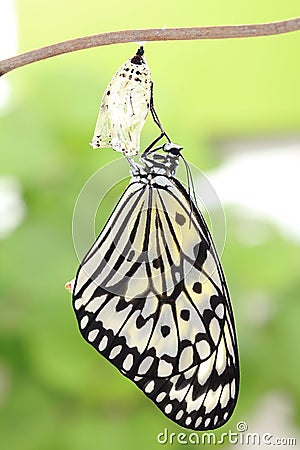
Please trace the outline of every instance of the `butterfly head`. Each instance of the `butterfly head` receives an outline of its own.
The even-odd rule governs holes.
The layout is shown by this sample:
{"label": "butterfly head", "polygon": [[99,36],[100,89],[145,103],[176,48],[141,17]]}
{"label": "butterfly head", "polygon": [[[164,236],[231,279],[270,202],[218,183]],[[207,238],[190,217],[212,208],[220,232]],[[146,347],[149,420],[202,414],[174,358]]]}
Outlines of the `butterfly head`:
{"label": "butterfly head", "polygon": [[171,143],[173,142],[167,142],[169,143],[164,144],[162,148],[164,152],[165,152],[177,157],[177,156],[181,156],[181,152],[183,149],[183,147],[177,144]]}

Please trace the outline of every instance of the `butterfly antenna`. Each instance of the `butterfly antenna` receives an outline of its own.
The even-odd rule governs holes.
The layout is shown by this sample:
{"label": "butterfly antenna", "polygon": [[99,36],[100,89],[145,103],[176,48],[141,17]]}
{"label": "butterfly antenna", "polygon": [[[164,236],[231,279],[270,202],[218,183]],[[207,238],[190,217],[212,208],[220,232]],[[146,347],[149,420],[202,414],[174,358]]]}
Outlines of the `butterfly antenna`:
{"label": "butterfly antenna", "polygon": [[193,198],[196,204],[197,204],[197,200],[196,195],[195,187],[192,174],[190,167],[186,160],[183,158],[185,160],[186,166],[190,176],[191,185],[192,189]]}
{"label": "butterfly antenna", "polygon": [[191,195],[191,191],[192,189],[192,193],[195,203],[197,204],[195,189],[195,188],[191,171],[190,167],[188,163],[181,153],[180,155],[185,165],[187,177],[188,189],[188,193],[190,205],[190,211],[189,215],[190,227],[191,225],[191,218],[193,207]]}

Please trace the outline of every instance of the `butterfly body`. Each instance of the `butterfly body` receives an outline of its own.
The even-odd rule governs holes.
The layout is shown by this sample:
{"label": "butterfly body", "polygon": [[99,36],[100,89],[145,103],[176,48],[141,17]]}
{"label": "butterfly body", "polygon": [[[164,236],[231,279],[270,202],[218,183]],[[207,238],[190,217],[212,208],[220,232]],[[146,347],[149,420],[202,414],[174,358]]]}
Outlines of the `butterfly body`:
{"label": "butterfly body", "polygon": [[175,177],[181,147],[166,143],[164,154],[152,154],[142,158],[143,165],[135,165],[132,170],[132,179],[104,228],[82,262],[77,273],[73,294],[74,309],[82,336],[126,376],[132,380],[161,410],[169,418],[184,427],[200,430],[214,429],[224,424],[231,415],[236,403],[239,386],[239,365],[234,320],[225,279],[210,233],[201,213],[183,185]]}

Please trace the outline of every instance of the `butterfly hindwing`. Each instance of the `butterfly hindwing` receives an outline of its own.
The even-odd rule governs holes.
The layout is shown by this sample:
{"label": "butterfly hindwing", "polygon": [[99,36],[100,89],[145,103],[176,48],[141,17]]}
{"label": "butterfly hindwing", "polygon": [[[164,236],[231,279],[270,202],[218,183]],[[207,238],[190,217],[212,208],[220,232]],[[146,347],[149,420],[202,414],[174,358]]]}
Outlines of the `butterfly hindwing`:
{"label": "butterfly hindwing", "polygon": [[232,310],[222,269],[208,229],[201,214],[189,197],[183,186],[174,178],[159,175],[150,183],[133,179],[104,228],[83,261],[77,273],[73,296],[73,303],[82,336],[125,375],[136,383],[164,414],[182,426],[198,430],[217,428],[227,421],[235,406],[239,383],[238,355]]}

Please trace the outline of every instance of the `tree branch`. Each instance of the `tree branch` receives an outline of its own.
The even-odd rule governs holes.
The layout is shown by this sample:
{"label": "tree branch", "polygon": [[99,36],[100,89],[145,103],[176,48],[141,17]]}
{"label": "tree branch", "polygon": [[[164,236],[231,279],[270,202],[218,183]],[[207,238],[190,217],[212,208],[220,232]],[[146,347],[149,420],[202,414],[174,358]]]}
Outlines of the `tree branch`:
{"label": "tree branch", "polygon": [[1,76],[19,67],[62,54],[94,47],[119,43],[153,41],[184,40],[215,39],[240,38],[276,35],[300,30],[300,18],[296,18],[285,21],[261,24],[226,26],[198,27],[186,28],[152,29],[129,30],[110,32],[73,39],[37,49],[23,54],[0,61],[0,76]]}

